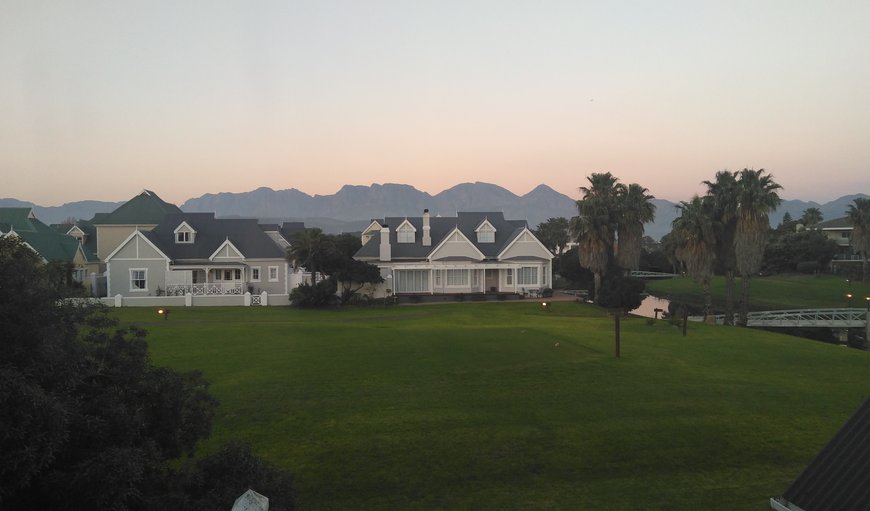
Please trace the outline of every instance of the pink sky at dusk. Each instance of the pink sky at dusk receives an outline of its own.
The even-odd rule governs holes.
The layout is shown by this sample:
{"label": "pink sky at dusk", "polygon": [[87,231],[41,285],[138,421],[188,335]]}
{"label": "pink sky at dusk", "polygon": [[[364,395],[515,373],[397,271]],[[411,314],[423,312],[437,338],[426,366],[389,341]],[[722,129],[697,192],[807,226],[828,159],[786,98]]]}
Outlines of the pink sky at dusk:
{"label": "pink sky at dusk", "polygon": [[0,195],[47,205],[87,199],[123,201],[147,187],[173,203],[213,192],[295,188],[310,194],[332,194],[345,184],[404,183],[433,194],[465,181],[493,182],[521,195],[542,183],[575,198],[589,173],[610,171],[624,182],[639,182],[659,198],[682,201],[704,190],[700,183],[721,169],[766,168],[784,188],[783,197],[822,201],[870,190],[870,5],[859,1],[725,2],[295,2],[104,2],[44,3],[13,0],[0,5]]}

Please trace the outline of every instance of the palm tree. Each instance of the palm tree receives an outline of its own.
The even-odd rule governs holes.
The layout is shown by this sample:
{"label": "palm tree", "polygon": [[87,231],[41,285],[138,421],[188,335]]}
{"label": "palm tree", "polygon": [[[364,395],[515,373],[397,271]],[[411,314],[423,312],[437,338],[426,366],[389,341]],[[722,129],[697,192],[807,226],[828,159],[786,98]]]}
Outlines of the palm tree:
{"label": "palm tree", "polygon": [[572,223],[572,229],[578,240],[578,251],[581,265],[589,269],[594,275],[594,298],[597,304],[603,275],[607,272],[613,257],[614,235],[616,223],[616,200],[618,179],[610,173],[594,173],[586,178],[591,186],[579,188],[583,198],[576,203],[579,215]]}
{"label": "palm tree", "polygon": [[707,197],[711,204],[716,251],[716,259],[725,277],[725,311],[724,324],[733,325],[734,307],[734,284],[736,260],[735,262],[734,239],[736,228],[736,217],[738,200],[737,187],[737,173],[724,170],[716,173],[715,180],[702,182],[708,187]]}
{"label": "palm tree", "polygon": [[648,189],[638,184],[633,183],[627,186],[621,184],[617,185],[617,201],[618,205],[617,230],[617,262],[629,275],[632,270],[638,269],[640,265],[641,245],[645,224],[653,221],[655,217],[655,206],[651,201],[655,198],[647,193]]}
{"label": "palm tree", "polygon": [[823,220],[823,216],[820,210],[814,207],[805,209],[799,221],[803,224],[805,228],[809,229],[815,226]]}
{"label": "palm tree", "polygon": [[677,206],[682,213],[672,223],[672,235],[677,241],[675,255],[685,266],[688,275],[702,286],[704,298],[704,315],[705,321],[712,317],[712,299],[710,291],[710,282],[713,275],[713,266],[716,249],[716,239],[714,233],[714,224],[712,216],[712,204],[710,200],[705,200],[696,195],[688,202],[683,201]]}
{"label": "palm tree", "polygon": [[854,249],[862,255],[862,281],[866,283],[870,277],[868,273],[868,256],[870,256],[870,199],[862,198],[855,198],[853,204],[849,205],[847,211],[847,215],[853,227],[851,238],[851,244]]}
{"label": "palm tree", "polygon": [[287,260],[297,269],[301,267],[311,273],[313,283],[316,277],[316,273],[323,270],[322,266],[326,259],[334,250],[334,246],[328,236],[323,234],[322,230],[318,228],[308,228],[303,231],[298,232],[293,238],[287,252]]}
{"label": "palm tree", "polygon": [[742,296],[738,321],[741,326],[746,326],[748,313],[750,288],[752,275],[759,271],[763,258],[767,234],[770,229],[769,214],[782,202],[777,192],[782,187],[774,181],[772,176],[763,170],[744,169],[739,172],[738,187],[738,205],[736,213],[736,226],[734,246],[737,268],[742,278]]}

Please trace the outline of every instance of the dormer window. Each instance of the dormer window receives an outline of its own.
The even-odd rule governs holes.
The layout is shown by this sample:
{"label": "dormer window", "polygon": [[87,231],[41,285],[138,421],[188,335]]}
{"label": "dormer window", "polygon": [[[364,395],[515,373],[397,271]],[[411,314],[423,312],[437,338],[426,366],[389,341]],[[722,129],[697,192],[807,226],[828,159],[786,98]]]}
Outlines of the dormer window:
{"label": "dormer window", "polygon": [[406,219],[397,229],[397,243],[415,243],[415,238],[416,230],[412,224]]}
{"label": "dormer window", "polygon": [[484,220],[478,227],[476,230],[478,243],[494,243],[496,230],[488,220]]}
{"label": "dormer window", "polygon": [[195,238],[196,231],[188,224],[186,222],[182,222],[174,231],[175,237],[175,242],[180,244],[184,244],[193,243]]}

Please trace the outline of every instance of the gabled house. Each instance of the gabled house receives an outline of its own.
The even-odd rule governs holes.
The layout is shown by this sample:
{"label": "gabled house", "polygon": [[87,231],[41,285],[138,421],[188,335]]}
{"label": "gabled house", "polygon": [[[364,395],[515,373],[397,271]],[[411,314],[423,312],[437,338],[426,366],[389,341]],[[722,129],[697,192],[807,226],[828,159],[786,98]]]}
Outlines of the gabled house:
{"label": "gabled house", "polygon": [[96,228],[90,221],[82,220],[78,220],[71,224],[52,224],[51,227],[61,233],[75,238],[81,244],[84,259],[84,263],[81,267],[75,271],[81,272],[80,279],[77,276],[77,280],[85,281],[90,279],[92,274],[100,274],[104,271],[104,267],[97,255],[97,243]]}
{"label": "gabled house", "polygon": [[17,236],[46,262],[58,262],[72,265],[72,278],[79,282],[86,282],[89,276],[87,268],[87,259],[80,243],[76,238],[67,235],[56,230],[37,219],[31,207],[13,208],[0,208],[0,236]]}
{"label": "gabled house", "polygon": [[848,217],[842,217],[818,223],[814,228],[821,231],[827,237],[837,243],[839,250],[831,263],[839,263],[849,261],[861,261],[861,256],[854,249],[851,244],[851,238],[853,227],[851,222]]}
{"label": "gabled house", "polygon": [[163,200],[153,192],[144,189],[141,193],[123,204],[110,213],[97,213],[89,222],[95,227],[96,235],[96,253],[99,260],[103,261],[134,231],[147,231],[153,229],[169,214],[179,214],[183,212],[176,206]]}
{"label": "gabled house", "polygon": [[403,294],[526,293],[552,286],[552,253],[537,239],[524,220],[506,220],[502,212],[460,212],[454,217],[431,216],[426,209],[421,217],[395,217],[373,220],[361,235],[363,245],[353,258],[378,266],[385,281],[386,293]]}
{"label": "gabled house", "polygon": [[181,213],[167,215],[151,230],[133,230],[106,258],[109,296],[121,295],[127,297],[171,295],[219,295],[252,293],[287,294],[289,290],[289,265],[285,258],[286,250],[253,219],[216,219],[213,213]]}

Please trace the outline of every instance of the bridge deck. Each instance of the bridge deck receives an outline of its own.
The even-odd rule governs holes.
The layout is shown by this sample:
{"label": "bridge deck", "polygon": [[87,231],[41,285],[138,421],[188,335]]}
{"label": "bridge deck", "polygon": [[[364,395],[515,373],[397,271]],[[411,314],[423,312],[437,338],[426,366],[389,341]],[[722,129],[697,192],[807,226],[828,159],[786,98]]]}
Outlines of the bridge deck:
{"label": "bridge deck", "polygon": [[[840,328],[858,328],[867,327],[870,314],[867,310],[855,308],[834,308],[830,309],[805,309],[783,310],[752,312],[748,314],[748,326],[769,327],[817,327]],[[725,315],[716,315],[716,324],[723,324]],[[702,317],[692,317],[691,320],[702,321]]]}

